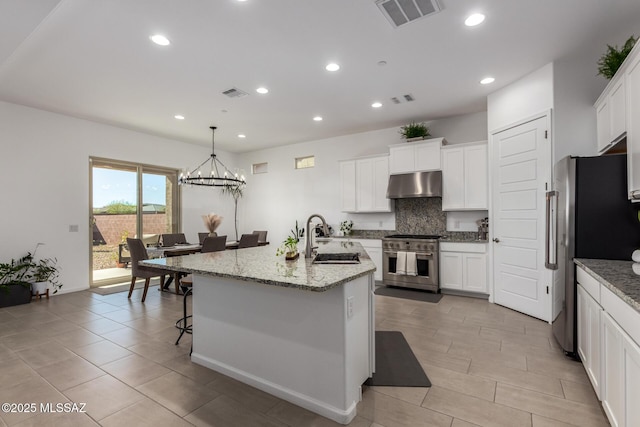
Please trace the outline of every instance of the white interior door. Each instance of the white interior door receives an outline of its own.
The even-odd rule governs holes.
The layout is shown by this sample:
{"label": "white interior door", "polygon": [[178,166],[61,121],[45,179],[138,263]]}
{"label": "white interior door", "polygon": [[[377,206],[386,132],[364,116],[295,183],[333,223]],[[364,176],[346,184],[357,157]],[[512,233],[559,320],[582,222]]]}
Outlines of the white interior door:
{"label": "white interior door", "polygon": [[547,289],[550,284],[551,272],[545,269],[545,194],[551,175],[551,145],[548,137],[549,122],[548,115],[505,130],[492,135],[493,239],[494,299],[496,303],[546,321],[550,321],[551,309],[551,299]]}

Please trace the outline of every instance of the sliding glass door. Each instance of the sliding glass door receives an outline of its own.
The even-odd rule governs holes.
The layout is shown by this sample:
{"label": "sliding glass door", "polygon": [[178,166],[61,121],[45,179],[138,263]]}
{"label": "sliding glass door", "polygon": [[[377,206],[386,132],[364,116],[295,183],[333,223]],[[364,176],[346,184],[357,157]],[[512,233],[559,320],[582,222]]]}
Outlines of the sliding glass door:
{"label": "sliding glass door", "polygon": [[130,281],[131,273],[130,257],[125,244],[127,237],[141,238],[145,244],[155,244],[162,233],[178,233],[179,223],[179,201],[176,170],[147,165],[104,159],[90,158],[90,213],[93,230],[90,248],[91,272],[91,287],[102,286]]}

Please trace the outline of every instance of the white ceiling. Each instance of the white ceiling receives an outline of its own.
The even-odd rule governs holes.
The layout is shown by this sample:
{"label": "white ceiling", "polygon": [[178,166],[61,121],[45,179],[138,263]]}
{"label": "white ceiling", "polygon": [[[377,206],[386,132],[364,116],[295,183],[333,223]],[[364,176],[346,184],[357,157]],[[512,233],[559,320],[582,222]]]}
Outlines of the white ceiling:
{"label": "white ceiling", "polygon": [[[238,152],[396,126],[415,120],[421,121],[486,110],[486,96],[491,92],[617,28],[629,27],[640,20],[640,0],[440,0],[441,12],[396,29],[383,16],[373,0],[143,0],[0,0],[0,100],[26,105],[197,144],[211,145],[210,125],[217,125],[216,146],[227,151]],[[467,15],[478,10],[488,17],[479,27],[469,28],[462,24]],[[149,42],[150,34],[164,33],[173,43],[165,48]],[[230,99],[220,93],[234,86],[249,93],[247,97]],[[392,104],[389,98],[410,93],[416,98],[413,103]],[[323,68],[330,60],[340,63],[341,70],[332,74]],[[489,74],[496,78],[494,85],[482,86],[477,82]],[[265,85],[271,92],[259,96],[254,89]],[[383,108],[371,109],[373,100],[384,102]],[[325,117],[321,123],[312,121],[315,114]],[[187,117],[182,122],[173,118],[177,113]],[[241,132],[248,136],[242,141],[235,136]],[[625,40],[610,40],[615,45]]]}

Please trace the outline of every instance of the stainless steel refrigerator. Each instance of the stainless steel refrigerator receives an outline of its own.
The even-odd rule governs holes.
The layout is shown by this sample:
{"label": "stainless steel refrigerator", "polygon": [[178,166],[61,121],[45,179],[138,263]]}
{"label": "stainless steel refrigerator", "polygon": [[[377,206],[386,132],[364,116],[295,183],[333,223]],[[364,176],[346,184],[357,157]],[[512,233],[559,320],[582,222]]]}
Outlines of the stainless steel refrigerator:
{"label": "stainless steel refrigerator", "polygon": [[627,200],[626,154],[595,157],[565,157],[554,166],[554,189],[547,193],[547,250],[546,267],[553,270],[553,333],[567,355],[575,357],[577,348],[576,290],[574,258],[630,260],[632,252],[640,247],[640,223],[638,219],[638,207]]}

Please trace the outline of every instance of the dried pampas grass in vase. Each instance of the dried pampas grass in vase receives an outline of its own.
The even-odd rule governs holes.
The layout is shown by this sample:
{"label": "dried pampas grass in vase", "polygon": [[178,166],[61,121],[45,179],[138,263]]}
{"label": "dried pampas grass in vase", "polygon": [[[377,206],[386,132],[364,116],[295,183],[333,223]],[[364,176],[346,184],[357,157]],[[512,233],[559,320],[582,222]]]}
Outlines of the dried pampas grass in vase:
{"label": "dried pampas grass in vase", "polygon": [[216,230],[222,222],[223,217],[213,213],[205,215],[202,216],[205,225],[209,231],[209,237],[213,237],[217,236]]}

